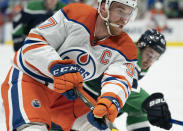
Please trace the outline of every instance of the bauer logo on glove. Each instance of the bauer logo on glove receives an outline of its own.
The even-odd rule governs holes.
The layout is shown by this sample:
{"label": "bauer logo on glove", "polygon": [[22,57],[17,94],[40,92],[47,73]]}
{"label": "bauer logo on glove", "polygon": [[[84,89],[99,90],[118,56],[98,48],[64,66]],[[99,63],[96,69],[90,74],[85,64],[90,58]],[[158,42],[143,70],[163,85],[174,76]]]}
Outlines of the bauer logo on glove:
{"label": "bauer logo on glove", "polygon": [[157,104],[161,103],[165,103],[165,101],[162,97],[162,99],[158,99],[151,101],[150,100],[149,106],[151,107]]}
{"label": "bauer logo on glove", "polygon": [[150,123],[155,126],[166,129],[167,130],[171,129],[172,127],[172,123],[170,122],[171,118],[171,114],[168,107],[168,104],[165,102],[164,97],[162,93],[155,93],[146,98],[142,104],[142,107],[147,114],[147,117]]}

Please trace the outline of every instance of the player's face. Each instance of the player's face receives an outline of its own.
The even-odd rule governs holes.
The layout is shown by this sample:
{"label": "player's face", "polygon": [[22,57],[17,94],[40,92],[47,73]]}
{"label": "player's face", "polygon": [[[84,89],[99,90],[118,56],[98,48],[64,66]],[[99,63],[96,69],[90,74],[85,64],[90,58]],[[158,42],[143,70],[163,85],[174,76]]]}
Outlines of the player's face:
{"label": "player's face", "polygon": [[123,4],[117,2],[113,2],[110,7],[109,11],[110,15],[109,22],[112,23],[120,25],[120,27],[118,27],[110,26],[111,32],[113,35],[117,35],[121,34],[123,26],[127,24],[130,18],[133,11],[133,8]]}
{"label": "player's face", "polygon": [[151,66],[160,56],[160,54],[153,49],[149,47],[145,47],[142,52],[141,58],[142,66],[141,68],[144,70]]}

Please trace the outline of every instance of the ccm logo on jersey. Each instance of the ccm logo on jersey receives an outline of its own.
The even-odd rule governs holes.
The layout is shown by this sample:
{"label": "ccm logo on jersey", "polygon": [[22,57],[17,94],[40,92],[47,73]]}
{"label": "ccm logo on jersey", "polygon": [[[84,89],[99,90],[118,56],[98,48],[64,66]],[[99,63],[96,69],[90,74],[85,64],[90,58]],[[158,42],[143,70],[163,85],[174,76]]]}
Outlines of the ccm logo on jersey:
{"label": "ccm logo on jersey", "polygon": [[163,99],[158,99],[151,101],[149,104],[150,108],[151,107],[155,105],[160,103],[164,103],[166,101]]}

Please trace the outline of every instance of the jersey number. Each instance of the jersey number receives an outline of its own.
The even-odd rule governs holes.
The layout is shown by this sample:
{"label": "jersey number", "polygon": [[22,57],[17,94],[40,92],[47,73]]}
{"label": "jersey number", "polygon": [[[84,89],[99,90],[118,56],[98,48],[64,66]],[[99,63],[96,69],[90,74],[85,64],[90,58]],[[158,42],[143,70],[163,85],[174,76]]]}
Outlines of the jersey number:
{"label": "jersey number", "polygon": [[56,25],[57,23],[53,17],[51,17],[46,21],[47,23],[43,25],[41,25],[38,27],[41,29],[45,29]]}
{"label": "jersey number", "polygon": [[131,77],[133,77],[134,72],[135,68],[134,64],[128,63],[126,65],[127,69],[126,70],[127,74]]}

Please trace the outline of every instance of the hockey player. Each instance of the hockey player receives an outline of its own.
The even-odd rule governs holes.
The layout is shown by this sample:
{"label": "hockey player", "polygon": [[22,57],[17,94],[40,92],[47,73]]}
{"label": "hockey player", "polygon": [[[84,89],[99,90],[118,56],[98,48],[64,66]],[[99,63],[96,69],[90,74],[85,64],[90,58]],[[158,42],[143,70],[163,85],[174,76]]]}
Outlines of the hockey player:
{"label": "hockey player", "polygon": [[[139,87],[138,86],[138,80],[142,79],[149,69],[154,62],[159,59],[160,56],[165,52],[166,48],[166,41],[163,35],[155,30],[149,30],[145,31],[145,33],[141,35],[140,39],[138,40],[137,45],[139,49],[137,66],[135,68],[135,74],[137,74],[133,81],[132,91],[122,111],[119,115],[123,114],[125,112],[128,114],[127,119],[127,127],[128,131],[150,131],[149,121],[152,125],[153,125],[169,130],[172,126],[172,124],[168,121],[171,119],[171,115],[167,104],[164,100],[163,94],[161,93],[155,93],[149,96],[149,94],[143,89]],[[100,77],[94,80],[90,81],[89,81],[84,84],[84,88],[86,92],[95,98],[99,95],[100,95],[100,91],[99,89],[94,87],[97,87],[101,85],[97,84],[101,82],[101,78]],[[106,81],[102,81],[102,83],[104,82]]]}
{"label": "hockey player", "polygon": [[142,79],[145,75],[149,69],[152,64],[165,52],[166,48],[166,41],[163,35],[156,30],[152,29],[153,30],[147,30],[140,38],[137,43],[139,50],[138,61],[137,65],[135,69],[136,70],[138,75],[136,80],[134,80],[133,84],[133,88],[134,90],[131,94],[125,105],[125,106],[122,110],[122,112],[126,112],[128,113],[127,122],[127,127],[129,131],[150,131],[150,127],[148,121],[153,125],[169,130],[172,126],[172,125],[169,120],[171,119],[171,115],[169,110],[168,105],[164,100],[164,97],[162,93],[155,93],[150,95],[143,89],[138,87],[138,80]]}
{"label": "hockey player", "polygon": [[104,129],[105,127],[100,127],[100,120],[106,117],[112,122],[113,122],[124,105],[131,91],[134,74],[134,68],[137,61],[138,49],[130,38],[122,29],[133,17],[136,11],[137,1],[135,0],[99,0],[98,14],[96,9],[87,5],[78,3],[76,4],[69,4],[55,14],[37,27],[31,30],[24,42],[24,45],[15,54],[12,66],[5,80],[2,85],[2,96],[5,109],[7,130],[10,131],[14,130],[21,131],[47,131],[52,121],[62,127],[64,131],[68,131],[70,130],[75,119],[80,116],[90,111],[89,109],[79,98],[75,99],[74,89],[83,87],[83,81],[88,81],[96,78],[103,74],[104,74],[101,92],[94,109],[88,117],[88,120],[93,120],[93,125],[99,129]]}
{"label": "hockey player", "polygon": [[25,38],[28,34],[31,29],[44,21],[50,17],[58,10],[64,6],[65,5],[58,0],[34,0],[36,1],[31,1],[27,3],[26,4],[23,10],[14,18],[13,23],[13,29],[14,29],[12,34],[13,40],[13,45],[14,51],[16,51],[20,48],[21,48],[25,39]]}

